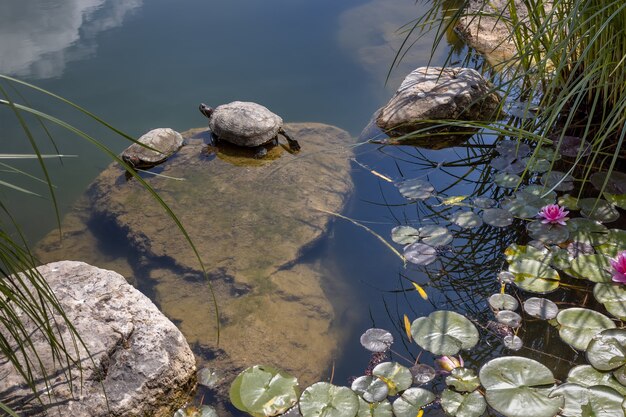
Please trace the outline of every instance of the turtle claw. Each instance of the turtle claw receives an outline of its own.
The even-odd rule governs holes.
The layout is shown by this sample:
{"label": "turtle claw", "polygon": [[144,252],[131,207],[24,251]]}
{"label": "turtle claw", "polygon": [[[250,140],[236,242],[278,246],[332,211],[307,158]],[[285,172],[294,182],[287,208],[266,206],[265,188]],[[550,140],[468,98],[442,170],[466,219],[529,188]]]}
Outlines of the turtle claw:
{"label": "turtle claw", "polygon": [[259,159],[263,158],[268,154],[268,150],[263,146],[259,146],[254,155],[254,158]]}
{"label": "turtle claw", "polygon": [[285,131],[282,127],[278,133],[282,134],[286,139],[289,145],[289,147],[292,153],[295,153],[301,150],[301,146],[299,144],[296,140],[291,138]]}

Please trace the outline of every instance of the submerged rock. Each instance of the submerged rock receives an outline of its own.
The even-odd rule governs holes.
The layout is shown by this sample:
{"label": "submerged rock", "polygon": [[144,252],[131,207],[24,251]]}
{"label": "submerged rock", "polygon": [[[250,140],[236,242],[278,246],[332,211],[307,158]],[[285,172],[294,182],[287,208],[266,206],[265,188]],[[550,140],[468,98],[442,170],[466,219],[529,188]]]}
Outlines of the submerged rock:
{"label": "submerged rock", "polygon": [[[0,363],[0,401],[9,404],[24,415],[40,416],[53,415],[80,417],[114,416],[171,416],[178,406],[188,400],[189,391],[195,384],[195,361],[192,351],[179,330],[156,307],[149,299],[127,283],[121,275],[80,262],[64,261],[45,265],[38,268],[63,308],[68,319],[73,324],[92,356],[89,357],[83,346],[79,346],[82,372],[75,366],[71,369],[59,369],[59,363],[54,360],[45,337],[34,323],[24,313],[19,320],[32,332],[31,338],[48,375],[55,375],[49,382],[51,389],[40,379],[39,368],[34,368],[39,397],[46,407],[33,398],[31,390],[9,362]],[[69,331],[62,325],[62,335],[71,356],[77,358]],[[0,334],[14,342],[1,325]]]}
{"label": "submerged rock", "polygon": [[123,160],[136,168],[147,168],[152,167],[161,163],[174,154],[183,146],[184,141],[182,135],[170,128],[156,128],[139,137],[138,142],[146,146],[134,143],[124,150],[121,155]]}
{"label": "submerged rock", "polygon": [[129,269],[138,287],[150,294],[162,311],[179,326],[201,362],[210,361],[209,366],[225,376],[221,391],[226,393],[230,378],[243,368],[257,363],[278,366],[293,373],[303,384],[317,381],[328,369],[334,352],[340,342],[341,332],[332,326],[336,313],[323,289],[328,273],[315,262],[300,263],[301,255],[326,232],[330,218],[324,211],[341,212],[352,186],[350,174],[351,138],[345,131],[323,124],[285,124],[285,129],[302,143],[302,151],[296,156],[277,146],[262,160],[236,155],[231,148],[208,152],[205,142],[210,142],[210,131],[196,128],[182,134],[188,142],[175,156],[159,166],[159,176],[142,175],[170,207],[184,225],[200,255],[218,301],[221,325],[219,347],[217,343],[215,314],[210,291],[196,255],[176,225],[154,198],[133,179],[126,181],[122,168],[113,163],[94,181],[84,199],[63,221],[63,240],[59,241],[58,232],[53,232],[40,243],[38,255],[45,259],[83,257],[100,266],[114,264]]}
{"label": "submerged rock", "polygon": [[[375,122],[378,126],[391,136],[398,136],[408,134],[433,124],[423,122],[427,120],[461,120],[486,121],[493,120],[497,112],[501,99],[494,91],[490,83],[486,80],[474,69],[462,68],[420,67],[409,74],[391,99],[380,111]],[[437,136],[433,136],[433,141],[437,141]]]}

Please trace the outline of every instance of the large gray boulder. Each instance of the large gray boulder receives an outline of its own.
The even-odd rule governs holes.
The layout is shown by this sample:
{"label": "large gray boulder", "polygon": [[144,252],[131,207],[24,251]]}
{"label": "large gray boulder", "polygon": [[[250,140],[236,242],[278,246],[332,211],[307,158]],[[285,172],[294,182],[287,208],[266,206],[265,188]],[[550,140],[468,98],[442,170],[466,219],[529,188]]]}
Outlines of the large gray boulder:
{"label": "large gray boulder", "polygon": [[380,111],[376,119],[376,124],[392,137],[407,134],[429,125],[423,121],[448,119],[461,120],[486,121],[493,120],[501,100],[489,82],[479,73],[475,69],[463,68],[420,67],[409,74],[391,99]]}
{"label": "large gray boulder", "polygon": [[[75,327],[91,355],[91,360],[83,346],[79,346],[82,374],[75,366],[71,373],[59,371],[44,337],[32,322],[23,314],[21,318],[28,330],[32,330],[31,338],[48,375],[55,375],[49,382],[51,388],[48,392],[36,368],[34,376],[43,405],[32,397],[32,392],[9,362],[0,361],[0,401],[10,404],[23,415],[88,417],[107,416],[169,416],[188,399],[188,393],[195,384],[195,359],[181,332],[165,317],[147,297],[126,282],[125,278],[115,272],[101,269],[81,262],[63,261],[45,265],[38,268],[62,306],[69,320]],[[75,359],[77,351],[72,348],[71,337],[65,326],[61,326],[63,339]],[[5,328],[0,325],[0,333],[11,340]]]}

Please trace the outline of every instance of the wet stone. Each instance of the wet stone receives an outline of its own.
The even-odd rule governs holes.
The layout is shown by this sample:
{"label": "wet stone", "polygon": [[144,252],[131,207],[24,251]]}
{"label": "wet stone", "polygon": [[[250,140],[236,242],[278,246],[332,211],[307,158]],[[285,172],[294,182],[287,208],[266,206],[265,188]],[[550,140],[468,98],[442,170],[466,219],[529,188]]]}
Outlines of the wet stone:
{"label": "wet stone", "polygon": [[[352,139],[346,131],[322,123],[285,124],[284,129],[302,145],[302,151],[295,156],[279,145],[269,152],[269,158],[255,159],[232,148],[206,149],[210,132],[205,128],[183,132],[187,144],[176,155],[159,166],[161,176],[142,175],[170,207],[185,227],[198,251],[217,299],[221,325],[218,349],[216,321],[210,289],[205,280],[188,278],[203,276],[202,268],[189,244],[163,209],[134,179],[126,181],[123,168],[113,163],[95,180],[75,210],[66,216],[63,223],[64,238],[60,243],[57,230],[52,232],[39,244],[38,256],[43,260],[88,258],[92,264],[105,267],[113,263],[129,265],[131,270],[127,279],[134,281],[180,329],[192,347],[202,347],[202,354],[195,352],[200,362],[209,357],[208,350],[221,350],[208,365],[224,374],[224,385],[217,390],[226,394],[231,380],[243,368],[260,363],[279,367],[297,376],[304,386],[317,380],[329,369],[333,353],[341,342],[341,332],[330,325],[340,313],[324,292],[324,279],[330,275],[319,263],[298,263],[299,256],[324,234],[331,218],[321,210],[340,213],[352,188],[349,162]],[[105,219],[109,222],[106,232],[97,232],[86,224],[97,224]],[[119,247],[101,251],[108,239],[118,239]]]}

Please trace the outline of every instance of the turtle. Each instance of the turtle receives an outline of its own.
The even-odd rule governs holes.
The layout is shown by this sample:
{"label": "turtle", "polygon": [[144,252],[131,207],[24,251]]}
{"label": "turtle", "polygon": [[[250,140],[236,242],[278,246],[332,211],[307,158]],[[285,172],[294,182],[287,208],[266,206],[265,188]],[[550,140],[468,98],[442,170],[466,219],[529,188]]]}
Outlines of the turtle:
{"label": "turtle", "polygon": [[278,145],[278,133],[285,137],[289,145],[290,150],[293,154],[301,149],[298,142],[287,135],[283,127],[283,119],[262,105],[252,102],[235,101],[230,103],[217,106],[215,110],[203,103],[199,106],[199,111],[209,119],[209,128],[216,139],[225,141],[243,147],[257,148],[256,157],[262,157],[268,152],[263,145],[273,143]]}
{"label": "turtle", "polygon": [[158,128],[150,131],[141,136],[137,141],[128,147],[121,153],[121,159],[135,169],[151,168],[163,162],[172,155],[176,153],[184,144],[184,139],[180,133],[170,128]]}

